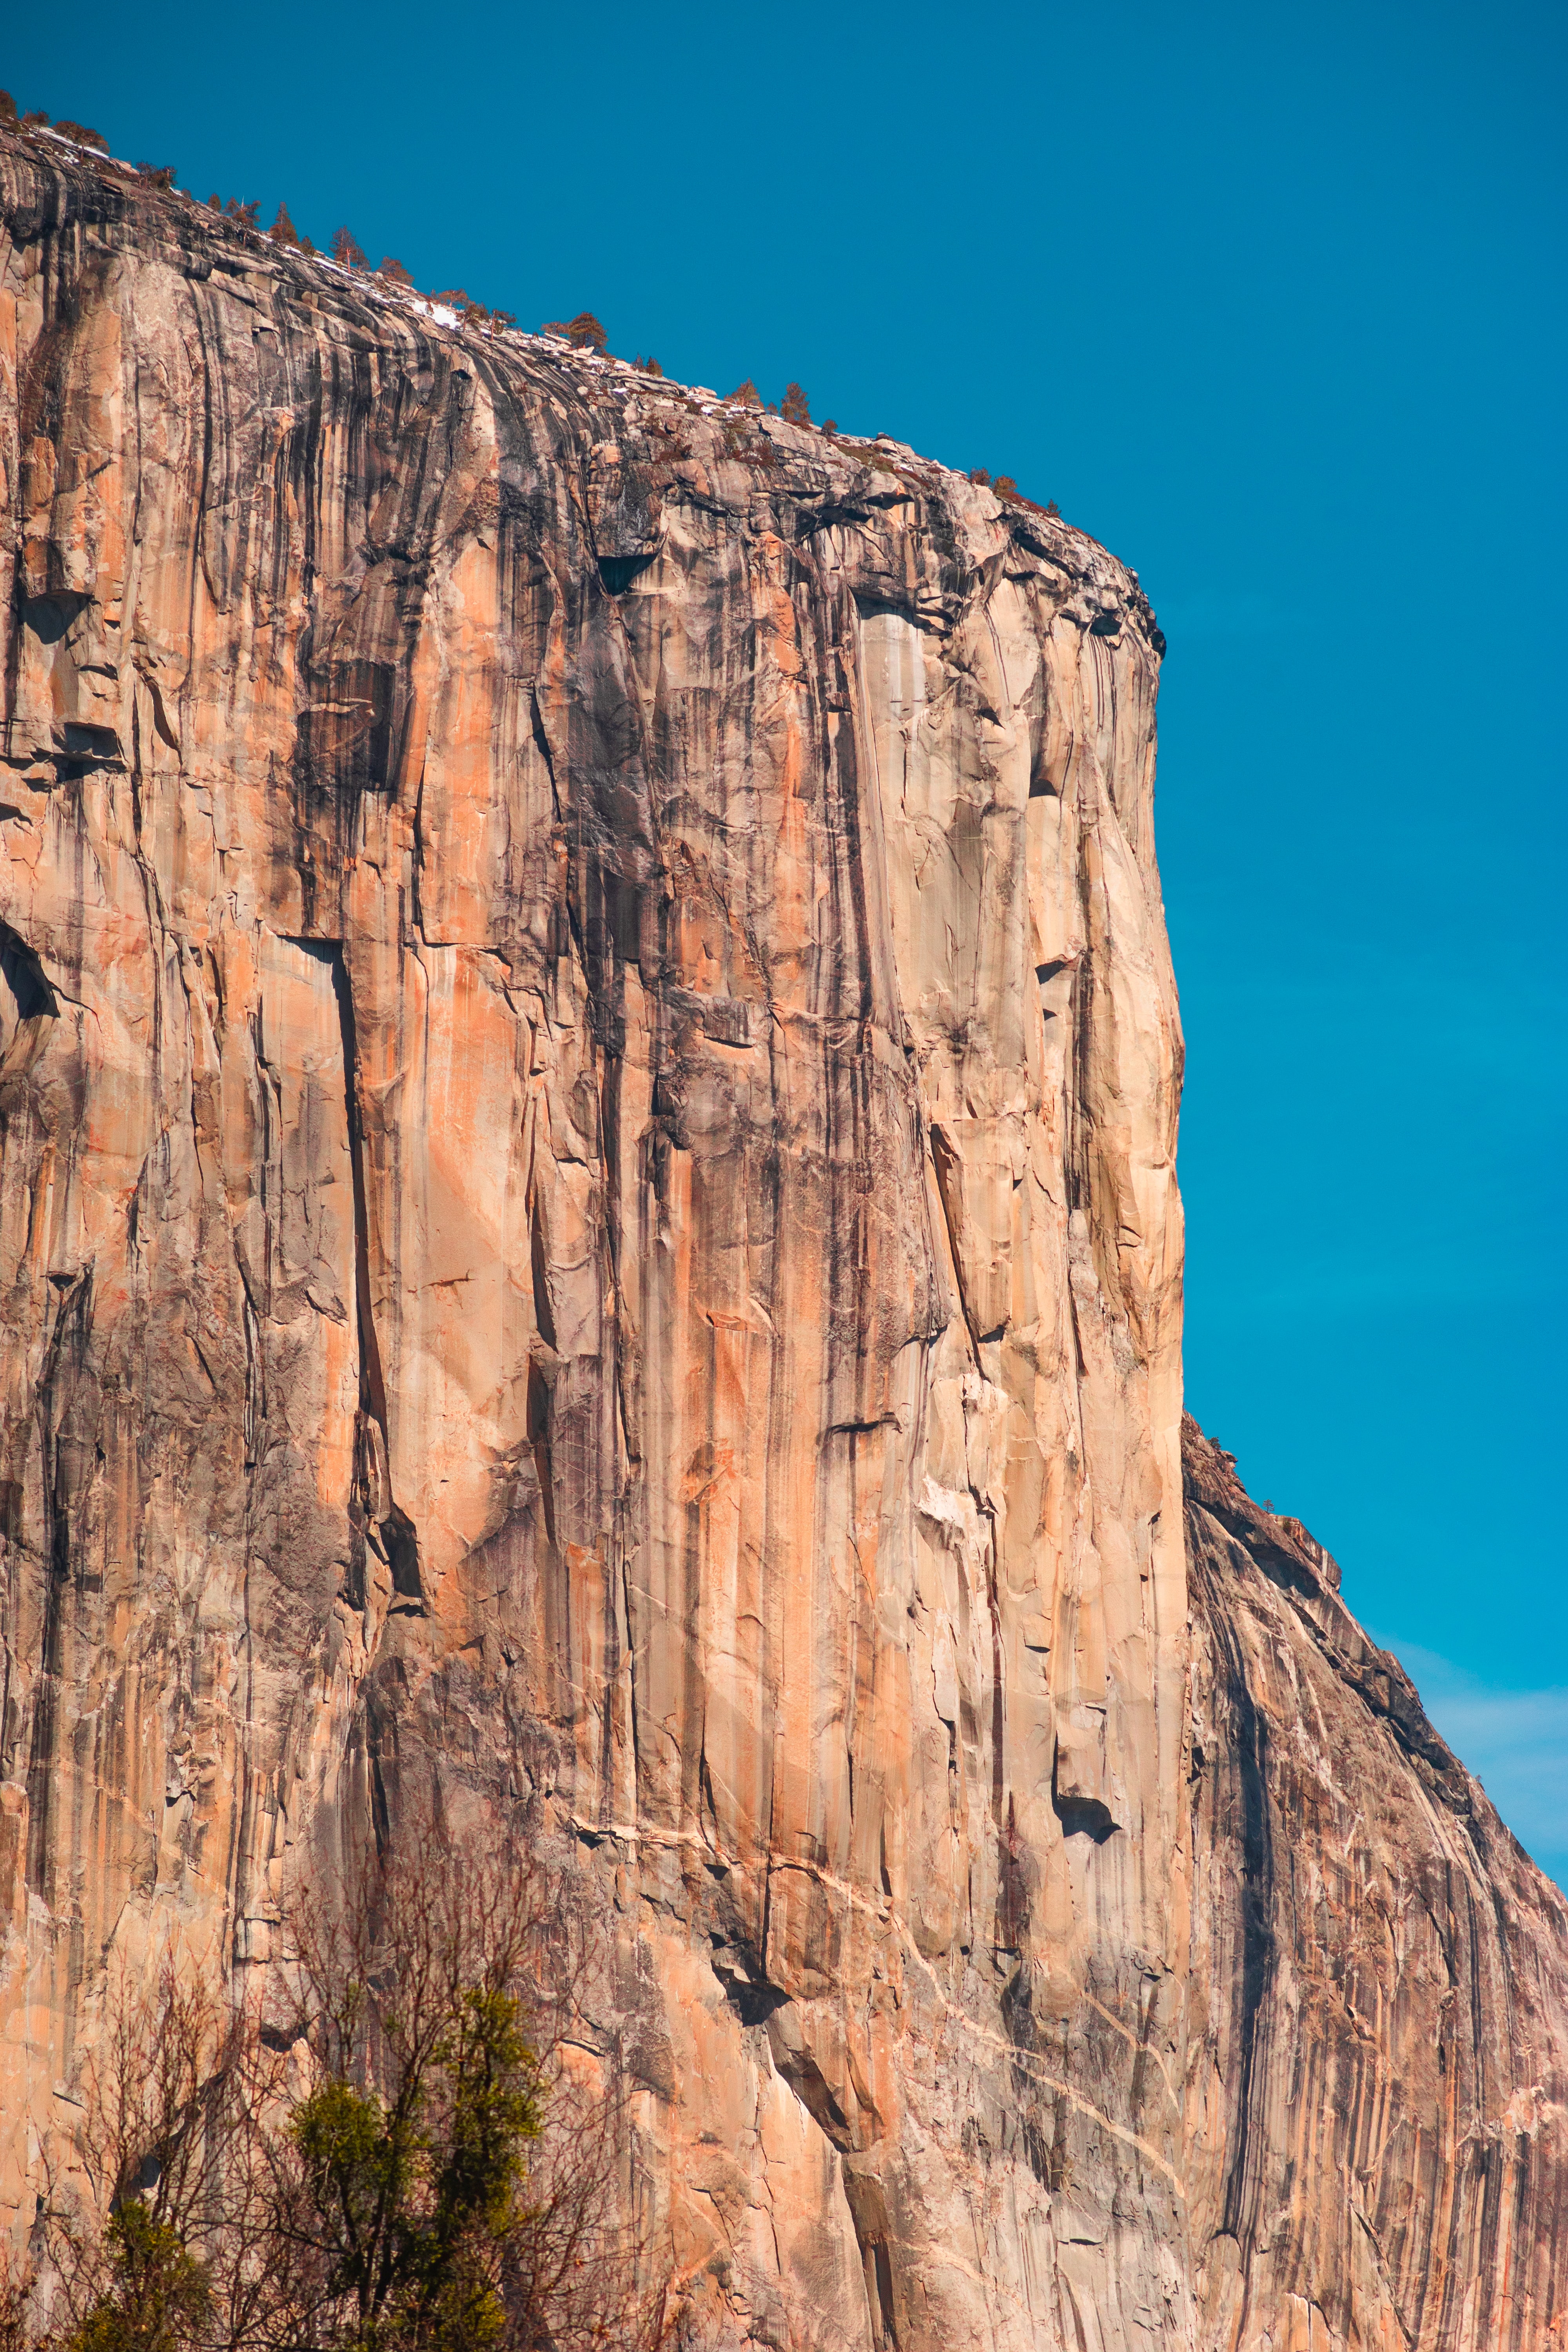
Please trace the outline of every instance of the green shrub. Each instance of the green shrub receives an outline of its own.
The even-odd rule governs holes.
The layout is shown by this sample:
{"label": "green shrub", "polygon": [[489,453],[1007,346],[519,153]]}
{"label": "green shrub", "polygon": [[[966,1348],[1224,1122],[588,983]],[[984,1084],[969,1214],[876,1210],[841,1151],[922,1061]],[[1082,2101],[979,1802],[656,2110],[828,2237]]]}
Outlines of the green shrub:
{"label": "green shrub", "polygon": [[404,2068],[391,2104],[343,2079],[328,2079],[295,2109],[288,2126],[301,2162],[305,2198],[295,2224],[325,2259],[329,2294],[342,2306],[353,2343],[438,2341],[483,2347],[502,2335],[507,2319],[498,2289],[498,2256],[514,2224],[529,2143],[540,2134],[542,2095],[537,2063],[521,2029],[520,2001],[492,1983],[456,1987],[432,2039]]}
{"label": "green shrub", "polygon": [[105,2286],[63,2348],[63,2352],[183,2352],[211,2315],[207,2277],[174,2227],[156,2219],[142,2200],[132,2196],[111,2214],[105,2234],[109,2273]]}

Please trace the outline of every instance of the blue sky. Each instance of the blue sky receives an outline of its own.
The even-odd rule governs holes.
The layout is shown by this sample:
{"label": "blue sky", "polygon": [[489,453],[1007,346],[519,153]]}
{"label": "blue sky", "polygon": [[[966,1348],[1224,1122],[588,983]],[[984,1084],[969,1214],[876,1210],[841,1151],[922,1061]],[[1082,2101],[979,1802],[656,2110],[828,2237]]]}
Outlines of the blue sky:
{"label": "blue sky", "polygon": [[772,398],[794,377],[846,427],[889,431],[951,462],[1008,471],[1138,567],[1171,642],[1161,705],[1160,850],[1190,1049],[1181,1166],[1189,1217],[1188,1397],[1260,1497],[1300,1514],[1341,1559],[1350,1603],[1405,1659],[1445,1729],[1542,1862],[1568,1882],[1568,1590],[1563,1528],[1564,1126],[1564,275],[1568,18],[1559,6],[1337,5],[856,7],[831,13],[696,6],[304,8],[289,0],[241,17],[85,0],[66,19],[37,9],[5,35],[0,75],[20,101],[101,128],[118,153],[178,165],[181,185],[289,208],[318,243],[345,221],[368,250],[534,322],[594,307],[617,348],[724,391],[749,373]]}

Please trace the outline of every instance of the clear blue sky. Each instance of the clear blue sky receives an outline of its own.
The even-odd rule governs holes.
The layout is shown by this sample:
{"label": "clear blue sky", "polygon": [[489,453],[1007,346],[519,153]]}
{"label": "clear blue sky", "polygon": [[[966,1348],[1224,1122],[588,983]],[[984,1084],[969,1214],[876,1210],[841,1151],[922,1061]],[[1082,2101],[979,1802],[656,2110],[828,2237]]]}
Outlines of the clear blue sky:
{"label": "clear blue sky", "polygon": [[1181,1166],[1190,1223],[1187,1394],[1259,1496],[1299,1513],[1342,1559],[1351,1605],[1413,1664],[1439,1717],[1540,1859],[1568,1879],[1568,1544],[1564,1536],[1564,544],[1568,16],[1561,6],[1232,5],[734,7],[271,6],[233,14],[89,0],[65,14],[35,8],[5,34],[0,74],[20,102],[93,123],[121,155],[177,164],[182,186],[289,206],[319,244],[343,220],[367,249],[534,322],[593,307],[618,349],[724,392],[748,373],[773,398],[793,376],[846,427],[889,431],[951,462],[1008,471],[1138,567],[1171,642],[1162,700],[1159,840],[1190,1049]]}

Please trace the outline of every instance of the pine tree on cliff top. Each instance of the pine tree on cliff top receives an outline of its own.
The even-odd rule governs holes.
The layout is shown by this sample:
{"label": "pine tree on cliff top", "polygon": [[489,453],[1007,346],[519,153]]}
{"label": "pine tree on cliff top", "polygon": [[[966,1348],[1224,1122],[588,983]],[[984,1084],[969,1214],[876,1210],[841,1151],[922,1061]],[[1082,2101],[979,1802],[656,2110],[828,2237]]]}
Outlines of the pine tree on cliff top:
{"label": "pine tree on cliff top", "polygon": [[543,334],[565,340],[577,349],[593,349],[604,354],[607,347],[606,331],[595,315],[584,310],[569,321],[549,320],[543,322],[540,331]]}

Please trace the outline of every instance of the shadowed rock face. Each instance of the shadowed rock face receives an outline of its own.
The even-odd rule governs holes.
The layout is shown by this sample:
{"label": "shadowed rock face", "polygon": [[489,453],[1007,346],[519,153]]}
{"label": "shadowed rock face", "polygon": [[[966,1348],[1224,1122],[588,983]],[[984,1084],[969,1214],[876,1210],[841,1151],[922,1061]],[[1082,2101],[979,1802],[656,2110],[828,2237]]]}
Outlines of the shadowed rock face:
{"label": "shadowed rock face", "polygon": [[1568,2339],[1568,1904],[1534,1867],[1428,1721],[1398,1663],[1369,1642],[1338,1597],[1338,1569],[1299,1524],[1260,1512],[1236,1480],[1233,1462],[1186,1420],[1184,1435],[1193,1652],[1194,1906],[1184,2163],[1202,2344],[1371,2345],[1474,2347],[1557,2345]]}
{"label": "shadowed rock face", "polygon": [[[0,2181],[22,2217],[39,2137],[66,2127],[109,1962],[265,1971],[289,1885],[436,1804],[453,1853],[502,1818],[546,1855],[591,1968],[584,2038],[629,2100],[628,2185],[720,2343],[868,2347],[1547,2343],[1563,2282],[1563,1913],[1419,1715],[1322,1586],[1322,1555],[1289,1524],[1183,1501],[1175,1124],[1182,1053],[1151,828],[1159,635],[1134,578],[1083,536],[889,446],[834,442],[536,340],[447,328],[399,298],[25,138],[4,149],[5,767],[0,770],[0,1485],[5,1683],[0,1732]],[[1454,1975],[1443,2043],[1401,1973],[1418,1918]],[[1356,2076],[1370,2120],[1330,2117],[1323,2088]],[[1333,1738],[1289,1715],[1316,1675]],[[1455,1905],[1490,1923],[1458,1957]],[[1318,1597],[1280,1597],[1276,1549]]]}

